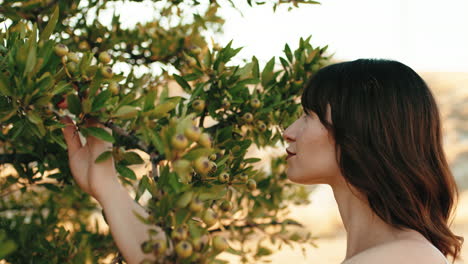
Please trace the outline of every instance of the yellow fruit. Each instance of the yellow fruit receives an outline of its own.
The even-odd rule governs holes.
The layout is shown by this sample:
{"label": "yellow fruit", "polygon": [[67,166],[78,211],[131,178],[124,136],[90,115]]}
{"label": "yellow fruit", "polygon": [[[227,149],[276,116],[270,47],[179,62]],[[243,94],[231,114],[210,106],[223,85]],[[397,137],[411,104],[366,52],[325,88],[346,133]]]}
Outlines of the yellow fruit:
{"label": "yellow fruit", "polygon": [[193,67],[197,65],[197,62],[194,58],[190,57],[188,58],[187,58],[189,66]]}
{"label": "yellow fruit", "polygon": [[110,81],[108,88],[113,95],[117,95],[119,92],[119,84],[117,82],[113,81],[111,83]]}
{"label": "yellow fruit", "polygon": [[253,108],[259,108],[261,105],[261,103],[259,99],[255,98],[251,100],[251,103],[250,103]]}
{"label": "yellow fruit", "polygon": [[138,264],[153,264],[153,261],[149,259],[145,259],[143,260]]}
{"label": "yellow fruit", "polygon": [[247,182],[249,178],[247,174],[241,174],[239,177],[240,181],[244,183],[248,183]]}
{"label": "yellow fruit", "polygon": [[178,122],[179,121],[178,117],[174,116],[170,118],[169,123],[170,126],[175,126]]}
{"label": "yellow fruit", "polygon": [[301,80],[298,80],[294,81],[294,86],[297,88],[301,88],[303,84],[303,81]]}
{"label": "yellow fruit", "polygon": [[258,130],[262,132],[266,131],[267,127],[265,123],[261,121],[260,120],[257,124],[257,126]]}
{"label": "yellow fruit", "polygon": [[203,208],[203,201],[202,201],[198,198],[194,198],[196,199],[193,199],[190,203],[189,207],[190,211],[194,212],[198,212],[202,210]]}
{"label": "yellow fruit", "polygon": [[206,156],[201,156],[194,161],[194,168],[197,173],[204,175],[208,173],[212,168],[212,165],[209,160]]}
{"label": "yellow fruit", "polygon": [[171,140],[171,143],[173,147],[177,150],[181,150],[185,149],[188,145],[188,140],[185,136],[181,134],[176,134],[178,135],[173,136]]}
{"label": "yellow fruit", "polygon": [[242,116],[242,118],[243,120],[249,123],[253,121],[254,119],[253,115],[249,112],[248,112],[246,113]]}
{"label": "yellow fruit", "polygon": [[192,255],[193,249],[191,244],[187,241],[181,241],[176,245],[175,250],[177,254],[180,258],[186,258]]}
{"label": "yellow fruit", "polygon": [[79,50],[86,51],[84,50],[89,50],[90,48],[90,46],[88,42],[84,40],[80,42],[78,46]]}
{"label": "yellow fruit", "polygon": [[197,47],[193,49],[192,48],[192,52],[195,54],[200,54],[202,50],[200,49],[202,48]]}
{"label": "yellow fruit", "polygon": [[113,77],[113,72],[111,67],[107,66],[101,68],[101,73],[103,77],[109,79]]}
{"label": "yellow fruit", "polygon": [[58,44],[54,47],[54,51],[57,56],[62,57],[66,55],[67,55],[67,54],[69,50],[67,46],[63,44],[60,43]]}
{"label": "yellow fruit", "polygon": [[226,239],[227,238],[221,237],[223,236],[216,235],[213,239],[213,248],[217,251],[223,251],[230,247],[229,246],[229,245]]}
{"label": "yellow fruit", "polygon": [[196,99],[198,100],[193,101],[192,105],[193,109],[197,112],[202,112],[204,110],[205,106],[205,101],[200,99]]}
{"label": "yellow fruit", "polygon": [[190,140],[194,141],[198,141],[201,135],[201,131],[199,127],[195,126],[188,126],[184,131],[184,135]]}
{"label": "yellow fruit", "polygon": [[218,181],[222,182],[220,183],[225,183],[229,181],[229,177],[230,178],[228,173],[224,172],[225,173],[221,173],[218,177]]}
{"label": "yellow fruit", "polygon": [[107,64],[111,61],[111,57],[108,52],[103,51],[105,52],[101,52],[98,57],[99,61],[103,63],[103,64]]}
{"label": "yellow fruit", "polygon": [[203,222],[209,227],[213,226],[217,221],[217,214],[210,208],[209,208],[203,213],[202,218]]}
{"label": "yellow fruit", "polygon": [[192,240],[193,249],[196,251],[200,251],[203,248],[204,244],[202,238],[203,237],[197,237],[193,239]]}
{"label": "yellow fruit", "polygon": [[211,146],[211,139],[210,135],[206,133],[202,133],[200,136],[199,140],[197,142],[202,146],[206,148],[210,148]]}
{"label": "yellow fruit", "polygon": [[233,147],[232,150],[233,153],[239,152],[241,149],[242,148],[238,145],[237,145]]}
{"label": "yellow fruit", "polygon": [[213,161],[217,159],[217,154],[211,154],[209,157],[209,159]]}
{"label": "yellow fruit", "polygon": [[174,163],[173,161],[173,168],[176,173],[181,174],[179,175],[185,174],[190,172],[191,166],[190,161],[182,159],[178,160],[177,159]]}
{"label": "yellow fruit", "polygon": [[171,236],[172,239],[180,241],[183,240],[187,239],[188,235],[188,232],[187,227],[183,226],[178,226],[177,228],[172,231]]}
{"label": "yellow fruit", "polygon": [[215,173],[217,169],[217,164],[215,162],[211,161],[210,160],[211,168],[209,172],[210,173]]}
{"label": "yellow fruit", "polygon": [[158,239],[154,241],[153,249],[153,253],[156,257],[157,256],[164,254],[167,248],[167,245],[165,241],[160,239]]}
{"label": "yellow fruit", "polygon": [[249,179],[246,184],[248,189],[251,190],[255,190],[256,188],[256,181],[253,179]]}
{"label": "yellow fruit", "polygon": [[224,98],[222,102],[222,108],[225,108],[223,109],[228,110],[231,104],[228,99]]}
{"label": "yellow fruit", "polygon": [[176,207],[179,208],[185,208],[190,202],[193,196],[193,191],[188,191],[184,193],[183,193],[177,201],[176,203]]}
{"label": "yellow fruit", "polygon": [[72,52],[68,52],[67,57],[70,61],[72,61],[76,63],[79,63],[80,62],[80,58],[79,57],[76,53]]}
{"label": "yellow fruit", "polygon": [[77,69],[77,63],[76,63],[72,61],[68,62],[66,65],[67,69],[69,72],[69,73],[73,74]]}
{"label": "yellow fruit", "polygon": [[226,212],[232,210],[233,204],[232,206],[232,202],[226,200],[222,202],[220,206],[221,210],[222,210]]}

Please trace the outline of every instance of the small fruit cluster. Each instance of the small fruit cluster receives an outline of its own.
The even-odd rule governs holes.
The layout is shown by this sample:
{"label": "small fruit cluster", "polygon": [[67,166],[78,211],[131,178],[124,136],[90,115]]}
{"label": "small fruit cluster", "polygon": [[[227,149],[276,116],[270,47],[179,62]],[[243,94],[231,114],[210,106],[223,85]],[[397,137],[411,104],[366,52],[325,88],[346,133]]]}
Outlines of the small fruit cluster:
{"label": "small fruit cluster", "polygon": [[[75,73],[81,60],[77,53],[69,52],[69,48],[65,44],[59,43],[54,47],[54,51],[56,55],[60,57],[63,64],[66,64],[66,69],[71,73]],[[105,78],[109,79],[113,77],[113,72],[111,66],[103,66],[109,63],[112,59],[109,53],[104,51],[98,54],[98,58],[99,62],[103,64],[100,68],[101,75]]]}
{"label": "small fruit cluster", "polygon": [[[142,252],[146,254],[153,254],[159,261],[164,256],[170,256],[174,253],[176,258],[194,261],[198,263],[208,263],[208,257],[206,253],[211,240],[213,250],[212,253],[217,254],[221,253],[229,248],[229,244],[226,238],[219,235],[214,235],[211,239],[211,236],[207,234],[195,236],[190,235],[187,225],[184,224],[172,230],[171,237],[171,242],[175,244],[174,250],[168,250],[168,241],[160,239],[149,240],[142,243],[141,248]],[[154,263],[154,261],[145,258],[140,264]]]}
{"label": "small fruit cluster", "polygon": [[[60,58],[62,63],[64,67],[63,68],[66,74],[70,78],[76,78],[75,81],[79,81],[78,77],[82,78],[85,80],[89,81],[89,78],[93,78],[96,74],[96,70],[99,69],[99,74],[104,79],[103,83],[107,83],[109,85],[107,87],[113,95],[117,95],[119,92],[119,85],[114,79],[113,81],[114,74],[111,67],[105,65],[110,63],[112,59],[109,53],[105,51],[101,52],[98,56],[98,61],[101,63],[97,66],[95,65],[93,66],[89,65],[84,72],[81,64],[86,63],[81,60],[86,61],[85,54],[81,56],[77,53],[69,51],[69,48],[65,45],[61,43],[55,45],[54,49],[54,53]],[[66,95],[64,94],[62,99],[57,105],[58,108],[64,109],[68,108],[68,102],[66,102]]]}
{"label": "small fruit cluster", "polygon": [[165,127],[161,130],[162,137],[168,139],[165,151],[167,159],[172,161],[172,169],[176,172],[183,183],[189,183],[191,180],[193,170],[200,175],[205,176],[215,168],[216,164],[208,159],[205,153],[209,153],[213,152],[212,147],[212,140],[210,135],[202,131],[202,128],[196,126],[195,119],[195,113],[192,113],[182,118],[173,117],[170,119],[169,126]]}

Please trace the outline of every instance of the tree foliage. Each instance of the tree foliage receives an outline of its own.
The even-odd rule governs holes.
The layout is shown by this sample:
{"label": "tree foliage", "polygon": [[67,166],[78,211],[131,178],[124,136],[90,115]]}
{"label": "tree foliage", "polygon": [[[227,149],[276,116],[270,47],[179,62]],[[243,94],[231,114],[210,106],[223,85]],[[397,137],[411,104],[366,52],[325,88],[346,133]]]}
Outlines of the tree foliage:
{"label": "tree foliage", "polygon": [[[136,202],[146,191],[152,196],[145,206],[151,216],[142,222],[161,227],[170,239],[180,227],[188,230],[187,242],[194,246],[201,237],[213,242],[201,247],[195,247],[191,255],[184,258],[169,249],[164,259],[170,263],[223,263],[215,257],[224,251],[241,256],[244,263],[255,263],[272,254],[273,249],[261,244],[266,238],[279,246],[314,243],[311,234],[300,235],[291,231],[290,226],[301,226],[300,222],[287,217],[288,204],[307,204],[309,190],[287,181],[284,158],[274,158],[267,170],[254,167],[260,158],[246,157],[248,148],[274,146],[283,141],[281,130],[295,120],[301,110],[299,99],[303,83],[330,59],[323,54],[328,47],[313,47],[310,43],[311,38],[300,39],[298,48],[293,50],[286,44],[279,61],[274,57],[262,68],[255,57],[241,65],[235,65],[230,61],[242,50],[229,43],[223,47],[216,43],[208,43],[203,32],[221,31],[224,20],[216,14],[219,8],[235,7],[233,1],[150,1],[158,10],[153,21],[125,29],[115,9],[110,26],[101,21],[100,12],[114,9],[115,1],[3,1],[0,7],[0,82],[0,164],[10,165],[14,172],[0,178],[0,257],[12,263],[97,263],[117,251],[110,234],[98,233],[98,222],[90,223],[91,215],[100,211],[98,204],[74,185],[68,163],[66,145],[62,135],[60,117],[66,115],[72,116],[82,136],[91,135],[114,144],[112,151],[103,152],[96,162],[101,162],[113,156],[120,181],[134,193]],[[242,244],[254,237],[261,238],[254,252],[230,245],[224,249],[217,233]],[[150,157],[151,171],[139,178],[129,166],[146,163],[135,149],[145,152]],[[83,126],[90,117],[112,129],[112,135],[103,129]],[[280,3],[292,6],[316,1],[271,1],[274,10]],[[184,92],[180,96],[170,96],[170,82],[176,82]],[[129,73],[113,72],[118,64],[130,69]],[[201,202],[202,210],[194,210],[193,199]],[[214,224],[210,224],[206,212],[213,212]],[[266,3],[247,1],[253,7]],[[169,66],[176,70],[177,74],[168,74]],[[178,240],[168,239],[169,248]],[[152,73],[155,68],[162,69],[160,74]]]}

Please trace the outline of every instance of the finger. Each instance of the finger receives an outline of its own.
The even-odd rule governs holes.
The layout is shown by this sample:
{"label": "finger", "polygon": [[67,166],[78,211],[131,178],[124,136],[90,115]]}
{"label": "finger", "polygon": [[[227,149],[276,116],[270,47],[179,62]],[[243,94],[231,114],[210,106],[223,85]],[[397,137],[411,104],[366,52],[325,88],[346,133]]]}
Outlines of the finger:
{"label": "finger", "polygon": [[[85,139],[90,143],[88,144],[93,145],[97,145],[105,147],[102,149],[104,149],[108,150],[112,148],[112,143],[103,140],[90,135]],[[101,128],[105,130],[112,135],[112,129],[108,128],[99,122],[97,119],[93,118],[90,118],[86,119],[86,127],[97,127]]]}
{"label": "finger", "polygon": [[65,116],[60,119],[61,123],[66,125],[66,127],[62,129],[63,134],[68,147],[68,152],[70,155],[74,153],[79,150],[82,146],[82,144],[80,140],[79,135],[76,131],[76,128],[72,120],[69,116]]}

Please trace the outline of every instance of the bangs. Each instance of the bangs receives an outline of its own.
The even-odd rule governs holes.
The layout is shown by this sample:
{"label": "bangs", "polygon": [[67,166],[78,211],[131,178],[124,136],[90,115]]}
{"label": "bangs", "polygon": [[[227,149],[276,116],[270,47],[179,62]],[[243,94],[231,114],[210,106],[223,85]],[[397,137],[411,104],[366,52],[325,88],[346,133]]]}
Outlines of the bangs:
{"label": "bangs", "polygon": [[301,103],[304,113],[309,115],[310,112],[314,112],[319,118],[323,124],[326,124],[327,104],[331,106],[332,114],[338,110],[336,104],[340,102],[339,97],[341,93],[342,73],[342,63],[337,64],[330,65],[321,69],[309,79],[304,88],[301,98]]}

